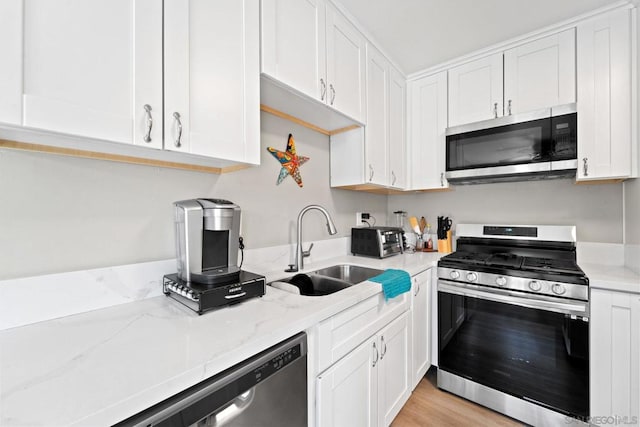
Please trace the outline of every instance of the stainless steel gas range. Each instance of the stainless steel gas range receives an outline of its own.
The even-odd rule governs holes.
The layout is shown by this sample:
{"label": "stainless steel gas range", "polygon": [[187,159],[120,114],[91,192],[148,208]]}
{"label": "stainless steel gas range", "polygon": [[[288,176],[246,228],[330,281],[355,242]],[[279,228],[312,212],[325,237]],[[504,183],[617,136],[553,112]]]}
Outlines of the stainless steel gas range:
{"label": "stainless steel gas range", "polygon": [[449,391],[532,425],[561,425],[570,420],[574,422],[589,417],[589,294],[588,279],[576,263],[576,228],[572,226],[515,226],[459,224],[456,231],[457,239],[456,252],[442,258],[438,264],[438,387]]}

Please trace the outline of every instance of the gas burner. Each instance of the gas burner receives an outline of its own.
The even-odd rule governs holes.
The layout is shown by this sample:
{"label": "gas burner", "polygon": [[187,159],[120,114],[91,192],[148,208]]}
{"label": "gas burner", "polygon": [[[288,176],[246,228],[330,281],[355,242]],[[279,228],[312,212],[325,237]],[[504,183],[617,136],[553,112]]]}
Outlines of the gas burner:
{"label": "gas burner", "polygon": [[490,256],[489,254],[470,252],[456,251],[442,258],[449,261],[469,263],[467,264],[485,265],[486,261]]}
{"label": "gas burner", "polygon": [[486,265],[493,266],[502,267],[506,267],[518,269],[521,267],[523,261],[523,257],[515,254],[509,253],[495,253],[490,256],[486,261]]}
{"label": "gas burner", "polygon": [[541,258],[531,257],[526,257],[521,268],[528,270],[537,270],[546,272],[572,274],[582,273],[582,271],[574,260],[562,259]]}

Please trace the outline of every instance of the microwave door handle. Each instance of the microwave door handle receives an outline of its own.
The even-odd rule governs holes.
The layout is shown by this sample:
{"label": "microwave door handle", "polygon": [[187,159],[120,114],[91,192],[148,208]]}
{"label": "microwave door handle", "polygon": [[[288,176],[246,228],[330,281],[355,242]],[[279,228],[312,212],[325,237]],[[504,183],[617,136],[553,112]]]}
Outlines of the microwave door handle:
{"label": "microwave door handle", "polygon": [[488,290],[482,289],[476,285],[462,284],[439,279],[438,282],[438,291],[496,302],[517,305],[523,307],[579,316],[589,318],[588,302],[561,302],[527,298],[520,295],[514,295],[514,293],[507,290],[493,289]]}

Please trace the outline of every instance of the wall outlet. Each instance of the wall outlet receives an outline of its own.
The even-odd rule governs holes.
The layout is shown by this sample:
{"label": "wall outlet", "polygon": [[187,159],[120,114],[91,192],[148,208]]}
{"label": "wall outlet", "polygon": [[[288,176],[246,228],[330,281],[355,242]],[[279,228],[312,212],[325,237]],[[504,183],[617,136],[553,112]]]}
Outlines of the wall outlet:
{"label": "wall outlet", "polygon": [[356,226],[364,226],[368,224],[364,221],[367,221],[370,219],[370,214],[365,212],[356,212]]}

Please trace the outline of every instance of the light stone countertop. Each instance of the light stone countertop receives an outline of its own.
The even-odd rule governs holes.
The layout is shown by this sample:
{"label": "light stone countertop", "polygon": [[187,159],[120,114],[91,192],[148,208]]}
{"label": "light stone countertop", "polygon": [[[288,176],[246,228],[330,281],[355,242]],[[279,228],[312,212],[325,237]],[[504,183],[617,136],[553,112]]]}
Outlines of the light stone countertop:
{"label": "light stone countertop", "polygon": [[[210,377],[259,352],[355,304],[381,292],[380,284],[365,282],[334,294],[322,297],[299,296],[269,287],[264,297],[199,315],[173,300],[162,296],[0,331],[0,425],[111,425]],[[343,256],[307,265],[306,272],[334,264],[347,263],[380,268],[401,268],[414,275],[435,265],[440,256],[436,253],[419,253],[396,256],[382,260],[361,257]],[[280,271],[260,272],[270,281],[285,277],[286,273]]]}
{"label": "light stone countertop", "polygon": [[640,294],[640,276],[630,269],[623,266],[600,265],[600,264],[585,263],[579,265],[583,270],[589,279],[590,288],[636,293]]}

